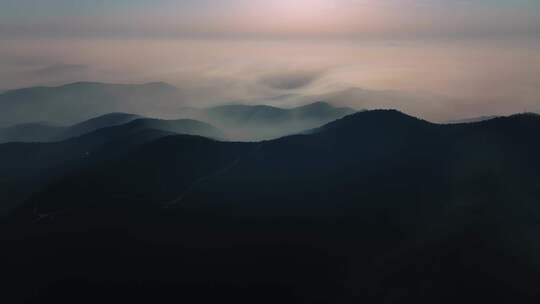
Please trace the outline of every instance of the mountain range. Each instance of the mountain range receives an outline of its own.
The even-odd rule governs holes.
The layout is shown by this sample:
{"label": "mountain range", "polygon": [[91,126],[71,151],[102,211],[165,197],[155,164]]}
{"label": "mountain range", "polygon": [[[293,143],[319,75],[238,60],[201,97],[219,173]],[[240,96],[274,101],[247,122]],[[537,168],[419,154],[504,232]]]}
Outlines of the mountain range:
{"label": "mountain range", "polygon": [[259,140],[274,139],[286,135],[298,133],[313,128],[318,127],[335,120],[356,112],[354,109],[345,107],[335,107],[328,103],[324,102],[317,102],[293,108],[282,108],[264,105],[228,105],[211,107],[200,112],[197,117],[202,120],[209,122],[224,130],[233,138],[239,140]]}
{"label": "mountain range", "polygon": [[[11,205],[1,226],[3,277],[9,279],[7,298],[19,299],[22,293],[30,303],[117,301],[186,301],[211,302],[225,299],[243,303],[357,303],[453,303],[462,300],[481,302],[533,302],[540,298],[536,283],[540,277],[536,236],[540,219],[540,144],[530,135],[540,131],[540,115],[522,114],[460,124],[435,124],[391,109],[357,112],[294,135],[264,141],[236,142],[217,140],[220,134],[213,127],[189,120],[191,136],[178,129],[137,119],[124,124],[99,129],[85,135],[53,143],[12,143],[0,145],[0,181],[6,185],[2,200]],[[213,109],[248,127],[251,122],[287,120],[290,115],[271,108],[234,107]],[[325,104],[314,104],[316,114],[324,112]]]}
{"label": "mountain range", "polygon": [[67,127],[46,123],[32,123],[20,124],[0,129],[0,143],[15,142],[44,142],[59,141],[83,135],[99,129],[127,123],[141,117],[136,115],[121,113],[112,113],[98,117]]}
{"label": "mountain range", "polygon": [[10,91],[0,94],[0,127],[0,143],[13,142],[47,142],[58,141],[82,135],[103,127],[112,126],[126,123],[137,118],[156,117],[191,119],[209,123],[220,129],[231,140],[251,141],[273,139],[317,127],[355,112],[353,108],[337,107],[325,102],[308,103],[306,99],[305,105],[293,108],[284,108],[265,105],[228,105],[199,108],[188,107],[182,101],[181,95],[175,87],[164,83],[153,83],[138,85],[121,85],[98,83],[79,82],[58,87],[36,87]]}
{"label": "mountain range", "polygon": [[178,90],[173,86],[160,82],[137,85],[100,83],[94,82],[78,82],[56,87],[34,87],[7,91],[0,94],[0,123],[12,125],[39,122],[48,122],[63,125],[71,125],[91,118],[110,113],[119,112],[125,112],[151,115],[149,108],[159,112],[166,112],[173,108],[177,107],[178,99]]}
{"label": "mountain range", "polygon": [[[189,119],[171,120],[164,120],[144,118],[136,118],[136,116],[121,114],[111,114],[87,121],[69,128],[61,128],[51,137],[58,139],[64,137],[70,138],[47,143],[24,143],[26,142],[0,144],[0,183],[2,187],[0,194],[0,201],[4,202],[0,207],[0,214],[4,213],[30,193],[44,185],[51,178],[83,165],[90,165],[97,161],[103,161],[135,148],[142,144],[168,135],[177,134],[198,135],[218,139],[224,138],[223,133],[209,124]],[[128,123],[115,125],[121,121]],[[89,132],[78,137],[78,134]],[[98,126],[102,127],[91,131]]]}

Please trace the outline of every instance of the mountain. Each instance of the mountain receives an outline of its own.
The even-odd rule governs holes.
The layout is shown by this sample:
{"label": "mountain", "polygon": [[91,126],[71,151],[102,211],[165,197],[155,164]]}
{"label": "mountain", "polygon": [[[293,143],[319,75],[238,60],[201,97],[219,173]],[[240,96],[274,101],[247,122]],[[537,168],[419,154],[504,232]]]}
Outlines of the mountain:
{"label": "mountain", "polygon": [[[224,299],[242,303],[372,303],[453,303],[465,299],[478,302],[507,302],[534,303],[540,298],[537,285],[540,274],[536,236],[540,219],[540,143],[530,136],[540,131],[540,116],[531,114],[514,115],[471,124],[438,125],[393,110],[376,110],[356,113],[301,134],[261,142],[233,143],[183,135],[158,137],[130,147],[123,144],[102,146],[91,165],[70,167],[22,202],[4,223],[0,233],[5,249],[0,258],[11,296],[29,295],[30,301],[64,303],[81,299],[92,302],[101,299],[141,302],[155,300],[211,302]],[[15,152],[10,161],[21,164],[28,161]],[[34,146],[34,151],[45,151],[40,146]]]}
{"label": "mountain", "polygon": [[0,143],[13,142],[44,142],[54,140],[58,134],[62,133],[66,129],[63,127],[50,124],[46,123],[28,123],[24,124],[21,124],[4,128],[0,128]]}
{"label": "mountain", "polygon": [[38,121],[47,121],[62,124],[72,124],[98,116],[115,112],[124,112],[152,115],[151,111],[165,112],[177,106],[178,98],[177,88],[164,83],[150,83],[138,85],[111,84],[87,82],[79,82],[56,87],[34,87],[8,91],[0,94],[0,123],[5,124],[12,124],[30,123]]}
{"label": "mountain", "polygon": [[[306,129],[314,128],[354,112],[351,108],[335,107],[323,102],[319,102],[296,108],[282,108],[260,105],[237,105],[219,106],[201,110],[190,109],[181,103],[182,95],[174,86],[159,82],[135,85],[88,82],[78,82],[56,87],[34,87],[8,91],[0,94],[0,126],[15,125],[7,130],[0,130],[0,142],[19,141],[27,142],[60,140],[84,134],[99,128],[101,122],[90,120],[97,117],[106,122],[108,118],[114,121],[107,125],[115,124],[119,114],[109,114],[126,112],[141,116],[178,117],[206,121],[225,131],[232,138],[239,140],[266,140],[300,132]],[[67,134],[51,135],[54,131],[44,127],[28,126],[43,120],[58,125],[73,125],[87,120],[87,125],[78,126],[79,130],[67,130]],[[16,137],[19,131],[22,134],[20,138]]]}
{"label": "mountain", "polygon": [[43,123],[31,123],[12,126],[4,129],[0,129],[0,143],[15,142],[44,142],[59,141],[83,135],[99,129],[109,127],[126,123],[141,117],[136,115],[123,113],[109,113],[111,114],[102,115],[68,127],[59,126]]}
{"label": "mountain", "polygon": [[[124,151],[115,153],[123,159],[119,161],[96,161],[96,155],[92,166],[88,166],[77,173],[77,178],[60,179],[57,184],[63,198],[54,200],[55,208],[38,202],[36,206],[31,202],[32,207],[42,205],[43,209],[37,208],[37,212],[56,212],[59,206],[73,207],[71,197],[84,197],[84,201],[90,203],[89,208],[93,208],[92,204],[109,196],[120,198],[134,203],[138,201],[163,201],[173,198],[178,192],[189,188],[194,181],[225,167],[239,158],[249,150],[249,145],[244,143],[237,143],[221,142],[198,136],[179,135],[164,137],[156,141],[152,140],[147,145],[143,145],[134,150]],[[48,190],[37,195],[47,195]],[[106,155],[110,159],[110,150]],[[114,209],[114,203],[108,206]],[[81,200],[76,203],[85,204]]]}
{"label": "mountain", "polygon": [[197,135],[212,138],[222,138],[222,133],[210,125],[202,122],[191,120],[176,120],[172,121],[155,119],[141,118],[122,125],[103,128],[82,136],[58,142],[48,143],[9,143],[0,145],[0,165],[3,169],[3,177],[33,175],[43,173],[59,165],[64,165],[71,161],[94,157],[97,151],[104,150],[102,156],[107,158],[116,153],[111,150],[121,150],[126,151],[147,141],[173,134]]}
{"label": "mountain", "polygon": [[336,105],[368,110],[377,109],[398,109],[405,112],[426,117],[433,121],[446,121],[447,117],[441,117],[440,114],[444,112],[441,108],[441,104],[450,104],[463,101],[453,99],[448,96],[436,94],[426,91],[388,90],[383,90],[369,89],[358,87],[341,87],[330,91],[318,94],[287,94],[268,99],[263,99],[261,103],[270,103],[278,106],[295,104],[295,105],[308,103],[315,100],[321,100]]}
{"label": "mountain", "polygon": [[282,108],[264,105],[229,105],[213,107],[206,110],[199,117],[227,131],[233,138],[241,140],[262,140],[275,138],[300,132],[312,128],[317,127],[355,112],[353,109],[336,107],[324,102],[318,102],[294,108]]}
{"label": "mountain", "polygon": [[111,113],[99,116],[74,125],[70,127],[65,130],[60,134],[56,136],[56,140],[63,139],[67,139],[80,136],[103,128],[119,125],[125,124],[130,122],[136,119],[142,118],[141,116],[132,114],[124,113]]}
{"label": "mountain", "polygon": [[480,122],[497,118],[499,116],[482,116],[478,117],[474,117],[462,119],[452,120],[451,120],[446,123],[452,124],[471,123],[473,123]]}
{"label": "mountain", "polygon": [[[219,139],[225,138],[224,134],[211,125],[191,119],[169,120],[156,119],[146,118],[136,115],[124,113],[110,113],[67,127],[57,127],[44,124],[25,124],[17,125],[4,129],[0,129],[0,143],[15,142],[57,142],[77,137],[104,129],[108,129],[104,133],[112,131],[123,134],[123,132],[133,132],[137,130],[151,129],[180,134],[196,135]],[[119,128],[109,129],[106,128],[117,126]],[[98,132],[100,135],[104,132]]]}
{"label": "mountain", "polygon": [[[223,138],[223,134],[211,125],[202,122],[191,120],[165,120],[142,118],[121,125],[102,128],[87,134],[62,141],[47,143],[14,143],[0,144],[0,183],[3,189],[0,193],[0,199],[5,202],[0,208],[0,214],[4,213],[30,194],[45,185],[50,180],[74,169],[90,166],[96,163],[121,156],[144,143],[163,137],[175,134],[179,134],[203,136],[210,138]],[[96,126],[95,121],[91,123],[83,123],[72,130],[76,131],[89,129],[80,127]],[[120,115],[124,118],[128,116]]]}
{"label": "mountain", "polygon": [[124,125],[121,125],[116,127],[103,130],[102,132],[108,132],[112,131],[121,133],[138,131],[140,130],[151,129],[163,131],[172,133],[190,135],[195,135],[215,139],[225,139],[225,134],[213,126],[207,123],[190,119],[169,120],[145,118],[141,118],[132,121]]}

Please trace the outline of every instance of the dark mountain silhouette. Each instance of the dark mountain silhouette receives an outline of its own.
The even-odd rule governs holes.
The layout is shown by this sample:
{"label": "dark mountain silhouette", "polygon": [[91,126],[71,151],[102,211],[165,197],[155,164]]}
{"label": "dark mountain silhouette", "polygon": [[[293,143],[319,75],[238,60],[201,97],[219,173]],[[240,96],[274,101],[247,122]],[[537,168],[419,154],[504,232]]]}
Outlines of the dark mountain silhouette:
{"label": "dark mountain silhouette", "polygon": [[[0,181],[3,185],[3,190],[0,194],[0,198],[7,202],[0,207],[0,214],[8,210],[32,191],[42,186],[53,177],[59,176],[73,169],[87,166],[123,155],[141,144],[166,136],[174,134],[198,135],[210,138],[223,138],[223,133],[208,124],[193,120],[164,120],[141,118],[122,125],[103,128],[82,136],[63,141],[50,143],[14,143],[0,144]],[[89,130],[86,128],[75,128],[75,130]],[[92,124],[85,123],[81,126],[88,126]]]}
{"label": "dark mountain silhouette", "polygon": [[132,132],[145,129],[154,129],[173,133],[197,135],[213,138],[218,138],[222,139],[226,136],[220,131],[208,124],[194,120],[189,119],[169,120],[146,118],[136,115],[124,113],[113,113],[104,115],[67,127],[56,127],[43,124],[24,124],[15,126],[0,130],[0,143],[13,142],[18,142],[22,143],[29,142],[56,142],[69,139],[111,127],[118,126],[118,128],[112,129],[108,129],[104,132],[98,132],[99,136],[105,133],[112,131],[116,133]]}
{"label": "dark mountain silhouette", "polygon": [[195,120],[189,119],[170,120],[156,119],[143,118],[141,119],[137,119],[125,125],[119,126],[116,130],[127,131],[150,129],[154,129],[179,134],[196,135],[216,139],[224,139],[226,135],[218,129],[207,123]]}
{"label": "dark mountain silhouette", "polygon": [[93,118],[85,121],[68,127],[58,126],[42,123],[21,124],[10,127],[4,129],[0,129],[0,143],[13,142],[44,142],[59,141],[83,135],[99,129],[127,123],[141,117],[137,115],[122,113],[112,113]]}
{"label": "dark mountain silhouette", "polygon": [[65,130],[62,134],[57,135],[57,139],[67,139],[80,136],[94,131],[100,129],[113,126],[124,124],[132,121],[136,119],[142,118],[141,116],[132,114],[124,113],[110,113],[94,118],[85,121],[74,125]]}
{"label": "dark mountain silhouette", "polygon": [[8,91],[0,94],[0,121],[4,124],[8,123],[13,124],[30,123],[38,121],[47,121],[62,124],[72,124],[108,113],[124,111],[137,114],[150,114],[148,110],[167,112],[168,109],[176,107],[178,96],[176,88],[164,83],[152,83],[136,85],[111,84],[87,82],[79,82],[56,87],[35,87]]}
{"label": "dark mountain silhouette", "polygon": [[[224,299],[244,303],[374,303],[454,303],[458,301],[535,303],[540,296],[536,286],[540,276],[536,235],[540,214],[538,203],[540,196],[540,143],[530,136],[540,131],[540,117],[530,113],[474,123],[445,125],[435,124],[394,111],[367,111],[351,115],[305,133],[268,141],[249,143],[220,142],[193,136],[165,136],[128,147],[124,144],[103,146],[91,165],[71,167],[21,203],[5,222],[2,237],[6,250],[2,251],[3,275],[9,279],[9,296],[20,299],[24,295],[33,302],[106,301],[196,301],[206,303]],[[28,161],[11,156],[13,162]]]}
{"label": "dark mountain silhouette", "polygon": [[317,127],[355,112],[355,110],[348,108],[338,108],[324,102],[318,102],[290,109],[274,107],[265,105],[230,105],[214,107],[208,109],[199,117],[209,122],[226,130],[235,138],[245,140],[258,140],[271,139],[300,132],[310,128]]}
{"label": "dark mountain silhouette", "polygon": [[103,128],[82,136],[59,142],[51,143],[9,143],[0,145],[0,162],[4,176],[22,176],[35,175],[59,165],[64,164],[72,160],[78,160],[93,156],[97,151],[104,150],[101,155],[107,158],[118,150],[127,150],[150,140],[173,134],[198,135],[213,138],[222,138],[220,131],[205,123],[192,120],[179,120],[173,121],[153,119],[137,119],[123,125]]}
{"label": "dark mountain silhouette", "polygon": [[66,127],[58,126],[46,123],[27,123],[8,127],[0,129],[0,143],[13,142],[43,142],[53,140],[56,136],[64,131]]}
{"label": "dark mountain silhouette", "polygon": [[474,117],[461,119],[451,120],[446,123],[453,124],[472,123],[494,119],[500,116],[480,116],[478,117]]}

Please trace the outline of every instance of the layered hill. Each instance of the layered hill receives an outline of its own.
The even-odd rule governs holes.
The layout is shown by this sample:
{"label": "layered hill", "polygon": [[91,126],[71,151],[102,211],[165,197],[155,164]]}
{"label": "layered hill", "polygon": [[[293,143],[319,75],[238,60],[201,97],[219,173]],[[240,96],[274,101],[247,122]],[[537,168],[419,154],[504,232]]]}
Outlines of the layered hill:
{"label": "layered hill", "polygon": [[200,114],[200,118],[224,129],[234,138],[242,140],[250,140],[254,141],[259,140],[274,139],[282,136],[294,134],[312,128],[318,127],[335,120],[356,112],[352,108],[336,107],[328,103],[322,102],[317,102],[294,108],[283,108],[264,105],[229,105],[214,107],[205,110]]}
{"label": "layered hill", "polygon": [[[103,161],[119,157],[143,144],[166,136],[178,134],[201,136],[214,139],[223,139],[224,135],[218,130],[209,124],[193,120],[184,119],[180,120],[166,120],[139,118],[124,124],[101,128],[83,135],[64,140],[47,143],[12,143],[0,144],[0,182],[1,186],[0,197],[3,203],[0,207],[0,214],[4,213],[30,194],[44,186],[52,179],[71,171],[90,166]],[[104,120],[96,119],[77,125],[73,129],[69,128],[62,129],[56,136],[67,134],[74,136],[80,132],[87,131],[97,126],[104,126],[103,121],[111,123],[110,116],[106,116]]]}
{"label": "layered hill", "polygon": [[[99,128],[127,122],[135,118],[123,113],[133,113],[140,116],[177,117],[206,121],[218,127],[233,139],[247,141],[266,140],[297,133],[308,129],[317,127],[355,112],[352,108],[336,107],[324,102],[317,102],[294,108],[284,108],[262,105],[229,105],[198,109],[190,108],[182,103],[182,95],[176,88],[165,83],[151,83],[136,85],[97,83],[90,82],[78,82],[56,87],[34,87],[8,91],[0,94],[0,142],[38,142],[57,141],[81,135]],[[63,131],[61,126],[71,126]]]}
{"label": "layered hill", "polygon": [[80,136],[100,129],[127,123],[141,117],[137,115],[122,113],[111,113],[97,117],[69,126],[61,126],[44,123],[32,123],[15,125],[0,130],[0,143],[15,142],[47,142],[60,141]]}

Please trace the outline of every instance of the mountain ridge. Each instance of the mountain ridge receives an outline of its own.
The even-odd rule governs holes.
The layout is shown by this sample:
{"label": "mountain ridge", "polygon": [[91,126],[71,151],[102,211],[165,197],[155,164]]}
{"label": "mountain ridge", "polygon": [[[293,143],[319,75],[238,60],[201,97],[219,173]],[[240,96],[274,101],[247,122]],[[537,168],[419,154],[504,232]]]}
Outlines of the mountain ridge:
{"label": "mountain ridge", "polygon": [[[184,135],[158,134],[140,142],[141,133],[136,132],[88,153],[85,136],[66,142],[87,159],[86,165],[64,163],[65,169],[54,178],[40,181],[41,187],[16,205],[0,231],[0,238],[7,243],[3,271],[19,295],[41,287],[46,291],[37,298],[51,300],[77,293],[105,296],[127,285],[130,292],[119,297],[139,299],[148,290],[149,300],[158,294],[170,299],[182,299],[196,282],[198,300],[201,293],[213,300],[216,290],[227,290],[236,296],[249,294],[245,303],[250,303],[264,292],[286,291],[279,301],[287,303],[308,302],[375,302],[385,297],[389,302],[452,303],[464,298],[482,301],[537,299],[538,263],[535,233],[540,219],[540,158],[540,144],[529,136],[540,132],[540,115],[518,115],[470,124],[448,125],[430,123],[394,110],[379,110],[353,114],[325,125],[317,132],[257,142],[228,142]],[[41,151],[39,165],[52,156],[44,150],[54,147],[63,162],[69,150],[65,143],[32,144],[26,153],[36,159],[36,151]],[[9,162],[34,166],[17,151]],[[171,290],[153,289],[154,278],[159,278],[158,285],[173,286]],[[96,131],[91,141],[108,142]],[[25,144],[3,144],[0,149],[15,148]],[[88,261],[73,269],[73,260]],[[7,178],[6,171],[0,171],[0,183]],[[230,281],[238,283],[238,289],[232,288]],[[33,175],[49,171],[36,169]],[[179,287],[190,286],[178,294]],[[74,277],[85,276],[83,283]],[[252,287],[254,282],[263,289]]]}
{"label": "mountain ridge", "polygon": [[341,107],[337,107],[325,102],[315,102],[301,106],[290,108],[284,108],[265,105],[226,105],[214,107],[204,110],[201,119],[207,121],[228,131],[234,138],[253,141],[274,139],[279,137],[302,132],[308,129],[320,126],[331,121],[341,118],[356,111],[351,108]]}
{"label": "mountain ridge", "polygon": [[149,105],[151,101],[155,111],[169,112],[171,108],[177,106],[179,99],[178,90],[174,87],[165,83],[127,84],[113,84],[94,82],[77,82],[60,86],[44,87],[33,87],[13,90],[0,94],[0,121],[9,124],[17,124],[38,121],[48,121],[61,124],[73,124],[97,116],[115,112],[127,112],[145,116],[150,109]]}

